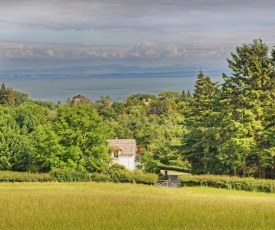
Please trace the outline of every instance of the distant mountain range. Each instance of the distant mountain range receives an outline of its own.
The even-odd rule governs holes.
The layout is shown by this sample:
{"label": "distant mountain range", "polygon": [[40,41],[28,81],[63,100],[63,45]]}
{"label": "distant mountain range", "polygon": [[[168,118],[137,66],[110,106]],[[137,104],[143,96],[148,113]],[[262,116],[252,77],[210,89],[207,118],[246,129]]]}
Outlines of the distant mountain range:
{"label": "distant mountain range", "polygon": [[[129,66],[125,66],[114,64],[111,65],[86,66],[74,66],[62,68],[35,69],[17,69],[5,71],[0,71],[0,76],[23,75],[35,75],[39,76],[48,75],[92,75],[96,76],[117,75],[169,75],[184,75],[188,76],[192,75],[197,76],[199,69],[192,68],[188,68],[178,65],[163,67],[151,67]],[[210,70],[204,70],[205,73],[210,75],[220,75],[225,70],[217,69],[212,69]]]}

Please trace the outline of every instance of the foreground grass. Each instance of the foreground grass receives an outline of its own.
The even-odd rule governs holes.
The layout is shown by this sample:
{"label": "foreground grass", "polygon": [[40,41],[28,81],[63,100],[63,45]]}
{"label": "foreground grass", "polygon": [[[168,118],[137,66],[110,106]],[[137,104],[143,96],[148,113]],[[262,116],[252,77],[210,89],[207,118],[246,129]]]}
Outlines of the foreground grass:
{"label": "foreground grass", "polygon": [[275,194],[257,193],[198,187],[173,189],[159,188],[151,186],[130,184],[94,183],[34,183],[12,184],[0,184],[0,229],[275,229]]}

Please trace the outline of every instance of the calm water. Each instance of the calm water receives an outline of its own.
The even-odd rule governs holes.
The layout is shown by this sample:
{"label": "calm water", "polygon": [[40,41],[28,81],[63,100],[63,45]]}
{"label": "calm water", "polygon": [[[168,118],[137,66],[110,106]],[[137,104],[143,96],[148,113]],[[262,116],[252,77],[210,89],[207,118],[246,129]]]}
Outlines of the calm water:
{"label": "calm water", "polygon": [[[194,84],[196,80],[196,76],[189,77],[183,76],[145,76],[147,77],[135,76],[128,77],[120,76],[111,77],[113,76],[95,77],[94,76],[88,77],[78,77],[67,77],[50,78],[18,78],[6,78],[0,79],[1,85],[3,82],[7,86],[11,87],[15,90],[29,94],[29,98],[38,100],[49,101],[56,103],[59,101],[64,102],[69,98],[71,98],[76,95],[84,95],[94,101],[98,100],[100,96],[105,96],[109,95],[113,101],[124,101],[130,95],[140,93],[147,93],[157,95],[162,91],[167,90],[182,92],[182,90],[189,90],[192,92],[194,88]],[[214,81],[222,81],[222,77],[216,77],[211,79]]]}

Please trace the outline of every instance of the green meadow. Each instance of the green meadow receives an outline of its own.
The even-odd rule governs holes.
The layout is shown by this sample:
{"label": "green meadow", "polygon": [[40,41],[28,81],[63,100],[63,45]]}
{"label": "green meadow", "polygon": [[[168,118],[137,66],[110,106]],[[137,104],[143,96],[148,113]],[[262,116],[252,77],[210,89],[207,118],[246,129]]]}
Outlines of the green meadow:
{"label": "green meadow", "polygon": [[275,229],[275,194],[258,193],[201,187],[163,188],[145,185],[129,184],[98,183],[4,183],[0,185],[0,229],[116,229]]}

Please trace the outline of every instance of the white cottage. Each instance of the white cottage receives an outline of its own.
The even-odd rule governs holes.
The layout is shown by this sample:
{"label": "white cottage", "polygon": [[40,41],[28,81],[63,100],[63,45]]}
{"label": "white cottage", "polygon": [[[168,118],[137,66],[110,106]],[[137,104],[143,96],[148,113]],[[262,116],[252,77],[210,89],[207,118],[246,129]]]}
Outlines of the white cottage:
{"label": "white cottage", "polygon": [[137,165],[136,158],[136,143],[135,139],[110,139],[112,140],[108,140],[108,147],[113,163],[118,163],[125,166],[128,170],[133,170],[135,169]]}

